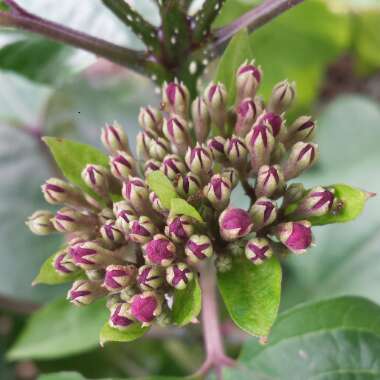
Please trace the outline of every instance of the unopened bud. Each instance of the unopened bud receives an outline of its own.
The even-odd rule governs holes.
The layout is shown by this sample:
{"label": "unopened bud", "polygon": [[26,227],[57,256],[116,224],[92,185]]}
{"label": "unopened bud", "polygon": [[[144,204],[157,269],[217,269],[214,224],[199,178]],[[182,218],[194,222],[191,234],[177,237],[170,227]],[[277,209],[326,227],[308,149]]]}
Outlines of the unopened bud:
{"label": "unopened bud", "polygon": [[190,140],[188,122],[184,119],[178,115],[174,115],[168,119],[165,119],[163,125],[163,132],[165,136],[177,149],[179,153],[184,152],[189,144]]}
{"label": "unopened bud", "polygon": [[117,151],[115,156],[111,157],[109,161],[110,165],[111,172],[114,177],[122,181],[127,181],[128,177],[135,174],[136,164],[134,158],[127,153],[122,151]]}
{"label": "unopened bud", "polygon": [[136,148],[137,156],[141,159],[145,159],[145,160],[149,158],[149,147],[153,137],[158,137],[146,131],[142,131],[137,134],[136,141]]}
{"label": "unopened bud", "polygon": [[119,229],[126,234],[130,233],[129,232],[129,225],[132,220],[136,220],[138,218],[134,209],[125,201],[119,201],[121,202],[114,203],[113,210],[114,214],[116,217],[116,224]]}
{"label": "unopened bud", "polygon": [[205,196],[210,202],[214,208],[218,210],[224,210],[229,203],[232,189],[231,183],[229,179],[219,174],[214,174],[211,178],[209,183],[204,188],[203,192]]}
{"label": "unopened bud", "polygon": [[65,207],[58,211],[52,220],[52,222],[56,230],[63,233],[75,232],[76,231],[86,230],[94,226],[95,222],[93,218],[78,211],[71,208]]}
{"label": "unopened bud", "polygon": [[115,121],[111,124],[107,124],[102,130],[101,135],[101,140],[105,148],[112,154],[118,151],[124,151],[128,152],[129,151],[127,134],[126,136],[123,129],[119,123]]}
{"label": "unopened bud", "polygon": [[161,162],[157,160],[151,159],[147,161],[146,162],[144,165],[144,174],[146,178],[151,172],[160,170],[161,164]]}
{"label": "unopened bud", "polygon": [[295,82],[290,83],[286,80],[281,82],[274,86],[269,102],[268,106],[268,110],[275,113],[280,114],[288,109],[292,104],[295,98],[296,93],[295,88]]}
{"label": "unopened bud", "polygon": [[255,121],[260,110],[258,106],[253,99],[249,98],[244,98],[239,104],[236,109],[237,120],[235,126],[235,132],[237,136],[245,137],[250,130]]}
{"label": "unopened bud", "polygon": [[188,216],[182,215],[183,216],[170,217],[167,222],[167,226],[165,226],[165,233],[169,238],[175,242],[179,243],[184,241],[188,239],[192,234],[194,230],[193,223],[192,219]]}
{"label": "unopened bud", "polygon": [[284,139],[287,132],[286,126],[285,125],[285,121],[282,116],[272,112],[263,112],[265,113],[261,114],[257,120],[257,124],[262,124],[267,125],[270,129],[274,138],[275,138],[281,141]]}
{"label": "unopened bud", "polygon": [[189,101],[190,97],[189,92],[186,86],[181,82],[172,82],[168,83],[165,83],[163,87],[162,98],[163,108],[168,112],[178,114],[186,117],[188,113]]}
{"label": "unopened bud", "polygon": [[248,151],[247,147],[242,138],[234,135],[226,141],[225,146],[225,155],[232,165],[238,168],[245,168],[246,160],[247,162]]}
{"label": "unopened bud", "polygon": [[210,150],[206,147],[197,143],[196,147],[192,148],[189,147],[186,153],[185,160],[188,167],[193,173],[198,175],[203,173],[203,174],[207,173],[211,170],[213,163],[212,156]]}
{"label": "unopened bud", "polygon": [[327,214],[332,211],[334,204],[334,189],[331,190],[318,186],[311,189],[307,194],[301,201],[298,206],[294,214],[302,218],[322,216]]}
{"label": "unopened bud", "polygon": [[220,136],[216,136],[212,138],[211,138],[207,141],[207,145],[212,154],[213,158],[217,160],[221,160],[225,159],[225,153],[224,149],[226,141],[225,137]]}
{"label": "unopened bud", "polygon": [[134,319],[142,323],[143,327],[144,326],[150,325],[153,320],[161,313],[162,307],[162,301],[160,297],[153,292],[148,291],[141,294],[138,294],[132,297],[130,301],[131,309],[131,313]]}
{"label": "unopened bud", "polygon": [[66,250],[65,250],[58,252],[55,256],[53,260],[53,267],[58,274],[63,276],[71,274],[77,271],[79,271],[78,270],[77,266],[73,263],[73,261],[71,257]]}
{"label": "unopened bud", "polygon": [[285,193],[284,192],[283,204],[286,205],[297,202],[298,201],[303,197],[305,193],[305,189],[302,183],[293,183],[287,187]]}
{"label": "unopened bud", "polygon": [[116,292],[121,290],[134,282],[136,278],[137,270],[136,266],[130,265],[109,265],[106,269],[103,285],[108,291],[112,292]]}
{"label": "unopened bud", "polygon": [[73,205],[81,205],[85,202],[81,192],[72,185],[60,179],[56,178],[50,178],[43,184],[41,188],[45,199],[48,203],[53,204],[61,204],[65,203]]}
{"label": "unopened bud", "polygon": [[35,212],[29,217],[25,223],[31,231],[33,233],[37,235],[47,235],[55,231],[55,229],[51,220],[55,216],[52,212],[45,210],[40,210]]}
{"label": "unopened bud", "polygon": [[155,265],[166,267],[172,264],[176,256],[176,248],[174,244],[165,236],[161,234],[157,234],[143,247],[146,255],[146,259],[150,264]]}
{"label": "unopened bud", "polygon": [[318,144],[298,142],[292,148],[288,159],[284,165],[284,171],[285,179],[288,180],[296,177],[300,175],[304,171],[312,167],[317,160],[319,156]]}
{"label": "unopened bud", "polygon": [[279,224],[275,229],[275,233],[278,239],[292,252],[296,254],[303,254],[311,246],[312,242],[312,238],[311,223],[307,221],[300,221],[296,222],[290,222]]}
{"label": "unopened bud", "polygon": [[245,255],[253,264],[258,265],[262,264],[262,263],[273,255],[273,251],[270,244],[269,240],[265,238],[253,238],[248,241],[245,248]]}
{"label": "unopened bud", "polygon": [[101,296],[105,295],[105,291],[101,288],[99,284],[96,282],[85,280],[78,280],[73,283],[71,288],[68,293],[67,298],[72,303],[77,306],[88,305]]}
{"label": "unopened bud", "polygon": [[149,194],[148,189],[144,181],[137,177],[130,177],[128,181],[123,183],[122,192],[123,198],[130,202],[133,207],[138,210],[145,205],[148,199]]}
{"label": "unopened bud", "polygon": [[109,244],[113,244],[122,242],[124,239],[123,233],[121,229],[117,226],[115,221],[114,220],[110,220],[103,224],[100,229],[100,232],[104,241]]}
{"label": "unopened bud", "polygon": [[110,220],[115,220],[115,216],[112,209],[110,208],[103,208],[98,214],[98,218],[100,223],[103,224]]}
{"label": "unopened bud", "polygon": [[109,185],[110,174],[108,170],[104,167],[99,165],[88,164],[83,170],[81,175],[83,180],[86,184],[90,188],[102,196],[104,196],[108,193]]}
{"label": "unopened bud", "polygon": [[99,268],[115,260],[111,252],[101,246],[95,242],[90,241],[76,244],[70,248],[70,255],[76,265],[85,270],[90,270]]}
{"label": "unopened bud", "polygon": [[227,116],[227,92],[223,83],[214,84],[212,81],[206,89],[204,94],[204,98],[208,106],[209,111],[211,119],[214,124],[221,132],[223,136],[225,132],[225,124]]}
{"label": "unopened bud", "polygon": [[149,144],[149,157],[150,157],[157,160],[162,160],[170,151],[170,147],[169,142],[165,139],[161,137],[160,137],[156,139],[152,139]]}
{"label": "unopened bud", "polygon": [[294,121],[294,123],[290,125],[287,129],[288,133],[287,135],[287,139],[286,143],[289,145],[295,144],[295,143],[300,141],[305,142],[310,141],[314,135],[316,124],[313,120],[311,116],[301,116]]}
{"label": "unopened bud", "polygon": [[143,244],[147,243],[153,236],[157,232],[157,228],[150,218],[146,216],[140,216],[139,220],[131,220],[129,227],[129,237],[132,241],[136,243]]}
{"label": "unopened bud", "polygon": [[185,252],[190,263],[195,264],[199,262],[212,256],[213,252],[213,249],[211,241],[207,235],[192,235],[187,242],[185,246]]}
{"label": "unopened bud", "polygon": [[227,241],[232,241],[238,239],[247,235],[252,231],[253,225],[251,218],[248,212],[242,209],[238,208],[229,208],[222,212],[219,218],[219,227],[220,233],[223,239]]}
{"label": "unopened bud", "polygon": [[211,125],[210,116],[208,110],[207,105],[203,97],[198,97],[193,101],[191,111],[192,109],[192,118],[194,125],[194,129],[197,142],[203,143],[207,138],[209,134]]}
{"label": "unopened bud", "polygon": [[110,312],[110,316],[108,322],[110,326],[111,327],[122,331],[128,328],[133,322],[132,316],[130,310],[130,306],[129,304],[124,302],[119,302],[121,303],[117,303],[112,306]]}
{"label": "unopened bud", "polygon": [[259,197],[256,201],[252,206],[250,210],[250,214],[254,225],[254,230],[257,231],[275,222],[277,217],[277,208],[276,203],[268,198],[264,197]]}
{"label": "unopened bud", "polygon": [[168,211],[168,209],[164,207],[160,199],[155,192],[151,192],[149,195],[149,199],[153,209],[159,213],[163,213]]}
{"label": "unopened bud", "polygon": [[241,100],[247,97],[254,98],[261,81],[262,77],[262,72],[261,67],[256,66],[254,60],[249,63],[247,61],[242,64],[238,69],[236,73],[236,79],[237,99]]}
{"label": "unopened bud", "polygon": [[184,174],[187,170],[186,166],[182,160],[179,156],[172,154],[170,154],[165,156],[161,165],[161,169],[164,174],[171,180],[172,180],[177,177],[176,176],[180,174]]}
{"label": "unopened bud", "polygon": [[145,266],[140,267],[138,272],[137,281],[137,285],[144,291],[151,290],[155,290],[161,287],[163,283],[163,277],[161,271],[157,267],[148,265],[143,265]]}
{"label": "unopened bud", "polygon": [[269,127],[263,124],[255,125],[247,135],[245,141],[248,148],[251,154],[251,165],[254,172],[257,173],[260,167],[266,164],[269,164],[270,160],[271,154],[274,148],[275,142],[274,138]]}
{"label": "unopened bud", "polygon": [[201,186],[201,181],[199,177],[194,174],[190,173],[189,174],[182,176],[178,177],[176,187],[178,194],[186,198],[187,198],[195,194],[200,190]]}
{"label": "unopened bud", "polygon": [[269,166],[265,165],[261,166],[258,172],[257,177],[255,188],[255,193],[257,197],[263,197],[261,196],[269,197],[273,196],[277,197],[283,193],[285,189],[285,181],[283,172],[280,166],[276,165]]}
{"label": "unopened bud", "polygon": [[177,289],[182,290],[186,288],[189,282],[193,281],[194,275],[189,266],[184,263],[177,263],[170,266],[166,269],[166,280],[168,284]]}
{"label": "unopened bud", "polygon": [[161,133],[162,115],[160,111],[153,107],[149,106],[146,107],[141,107],[139,112],[138,121],[141,128],[147,131],[152,131],[155,133]]}
{"label": "unopened bud", "polygon": [[239,177],[238,173],[236,169],[232,167],[228,167],[223,169],[221,175],[229,180],[231,184],[231,189],[235,188],[238,183]]}

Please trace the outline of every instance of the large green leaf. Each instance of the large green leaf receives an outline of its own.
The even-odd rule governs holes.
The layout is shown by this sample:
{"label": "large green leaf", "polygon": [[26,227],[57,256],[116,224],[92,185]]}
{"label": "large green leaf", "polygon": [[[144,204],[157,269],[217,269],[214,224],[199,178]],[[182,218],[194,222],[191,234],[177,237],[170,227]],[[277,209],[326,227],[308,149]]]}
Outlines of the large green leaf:
{"label": "large green leaf", "polygon": [[177,196],[175,189],[171,181],[160,171],[154,171],[148,175],[147,180],[149,186],[152,191],[154,191],[159,198],[165,208],[170,209],[171,204],[171,200]]}
{"label": "large green leaf", "polygon": [[198,278],[196,276],[193,281],[183,290],[176,290],[174,294],[172,314],[172,322],[180,326],[184,326],[194,320],[199,314],[201,309],[202,298],[201,290],[199,284]]}
{"label": "large green leaf", "polygon": [[103,326],[100,332],[100,343],[103,347],[103,345],[108,342],[129,342],[137,339],[143,336],[149,329],[149,327],[141,327],[141,325],[137,323],[132,324],[126,329],[121,331],[121,330],[116,329],[109,326],[107,321]]}
{"label": "large green leaf", "polygon": [[218,274],[218,286],[225,304],[230,315],[234,322],[243,330],[255,336],[267,336],[276,318],[280,302],[281,290],[281,268],[278,260],[274,257],[259,266],[255,266],[243,256],[233,257],[232,270]]}
{"label": "large green leaf", "polygon": [[17,340],[10,350],[7,355],[8,359],[14,360],[31,359],[48,359],[59,358],[87,351],[99,345],[99,332],[108,315],[107,309],[102,301],[97,302],[85,307],[76,307],[65,300],[57,300],[32,315],[26,326]]}
{"label": "large green leaf", "polygon": [[171,200],[170,214],[173,215],[185,215],[190,217],[200,222],[204,222],[202,217],[195,207],[193,206],[183,199],[179,198],[175,198]]}
{"label": "large green leaf", "polygon": [[353,297],[343,297],[334,299],[301,305],[281,315],[273,328],[268,345],[260,345],[256,340],[250,339],[244,346],[239,361],[245,368],[239,371],[227,370],[226,379],[238,379],[297,380],[312,379],[335,380],[341,379],[349,380],[354,379],[363,380],[380,378],[380,358],[378,354],[380,349],[380,307],[366,299]]}

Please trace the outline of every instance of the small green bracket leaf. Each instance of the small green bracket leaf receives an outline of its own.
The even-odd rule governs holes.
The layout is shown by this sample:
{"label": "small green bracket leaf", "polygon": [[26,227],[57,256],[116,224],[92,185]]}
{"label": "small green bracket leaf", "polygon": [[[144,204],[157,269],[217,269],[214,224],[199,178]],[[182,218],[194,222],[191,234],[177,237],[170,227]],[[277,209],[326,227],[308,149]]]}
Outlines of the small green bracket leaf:
{"label": "small green bracket leaf", "polygon": [[109,326],[107,321],[102,328],[100,332],[100,346],[104,346],[105,343],[110,342],[129,342],[137,339],[143,336],[149,329],[149,327],[141,327],[141,325],[137,323],[132,324],[126,329],[122,331]]}
{"label": "small green bracket leaf", "polygon": [[277,259],[273,257],[261,265],[256,266],[251,263],[243,256],[233,257],[232,269],[227,272],[218,274],[218,286],[227,309],[233,321],[243,330],[252,335],[259,336],[268,336],[271,328],[276,319],[280,302],[281,290],[281,281],[282,277],[280,264]]}
{"label": "small green bracket leaf", "polygon": [[160,171],[154,171],[147,176],[147,181],[150,188],[153,192],[155,192],[165,208],[170,209],[172,199],[178,196],[177,195],[174,187],[170,180]]}
{"label": "small green bracket leaf", "polygon": [[201,290],[199,284],[198,278],[196,276],[191,283],[183,290],[176,290],[174,294],[174,300],[172,312],[172,322],[180,326],[183,326],[189,323],[196,318],[199,314],[201,310]]}
{"label": "small green bracket leaf", "polygon": [[199,213],[193,206],[183,199],[179,198],[175,198],[171,200],[170,214],[173,215],[185,215],[190,217],[200,222],[204,222],[202,217]]}

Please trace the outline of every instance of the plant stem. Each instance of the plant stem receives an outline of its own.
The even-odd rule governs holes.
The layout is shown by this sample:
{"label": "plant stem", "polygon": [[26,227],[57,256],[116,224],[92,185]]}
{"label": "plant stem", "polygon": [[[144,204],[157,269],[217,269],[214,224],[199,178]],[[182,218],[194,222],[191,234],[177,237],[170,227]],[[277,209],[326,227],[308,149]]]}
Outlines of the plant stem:
{"label": "plant stem", "polygon": [[246,13],[228,25],[219,29],[214,33],[215,39],[213,45],[216,47],[225,45],[237,32],[244,28],[248,28],[251,32],[270,21],[274,18],[298,4],[303,2],[305,0],[265,0],[264,2]]}
{"label": "plant stem", "polygon": [[202,323],[206,355],[206,359],[201,368],[197,371],[196,376],[201,377],[205,376],[210,370],[214,369],[216,373],[218,380],[222,378],[222,368],[226,366],[233,366],[235,362],[225,354],[224,350],[220,323],[219,319],[216,290],[216,276],[215,269],[212,263],[203,263],[199,270],[200,274],[200,283],[202,291]]}

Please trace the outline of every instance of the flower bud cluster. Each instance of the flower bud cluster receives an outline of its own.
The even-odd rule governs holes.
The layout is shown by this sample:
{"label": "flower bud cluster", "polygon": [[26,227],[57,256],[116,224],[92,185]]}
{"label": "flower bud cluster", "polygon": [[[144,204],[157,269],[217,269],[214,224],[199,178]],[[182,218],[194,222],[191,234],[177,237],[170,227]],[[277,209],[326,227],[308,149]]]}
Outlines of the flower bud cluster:
{"label": "flower bud cluster", "polygon": [[[107,297],[110,311],[109,323],[111,327],[123,330],[133,323],[147,325],[167,319],[166,314],[172,306],[168,302],[175,290],[184,290],[197,274],[197,267],[202,261],[212,259],[219,271],[231,270],[232,256],[244,251],[247,258],[247,265],[260,265],[277,252],[287,250],[295,254],[303,254],[313,243],[310,218],[335,212],[337,205],[333,190],[319,186],[306,190],[300,183],[286,184],[313,166],[318,157],[318,146],[310,141],[317,124],[308,116],[303,116],[288,125],[285,119],[285,113],[293,103],[296,91],[293,83],[283,81],[275,86],[267,104],[257,95],[264,72],[253,62],[244,62],[236,73],[236,97],[233,107],[228,107],[226,86],[221,83],[210,83],[204,92],[191,102],[189,91],[184,84],[177,81],[163,85],[161,109],[150,106],[141,108],[138,119],[141,129],[136,142],[136,157],[131,151],[127,137],[120,125],[115,122],[102,129],[101,140],[109,155],[109,166],[100,166],[90,162],[83,168],[82,179],[96,197],[89,196],[73,185],[56,178],[50,179],[41,187],[48,203],[62,206],[57,212],[37,211],[28,219],[27,224],[34,234],[43,235],[57,231],[68,235],[68,246],[53,259],[53,268],[63,277],[78,271],[84,274],[73,284],[67,298],[76,305],[86,305],[101,297]],[[149,185],[146,177],[159,170],[173,185],[178,196],[200,211],[204,224],[186,215],[173,215]],[[250,198],[252,204],[248,210],[235,207],[230,202],[232,190],[240,183]],[[119,200],[113,201],[118,193]]]}

